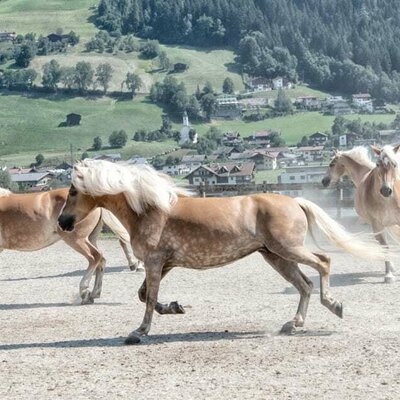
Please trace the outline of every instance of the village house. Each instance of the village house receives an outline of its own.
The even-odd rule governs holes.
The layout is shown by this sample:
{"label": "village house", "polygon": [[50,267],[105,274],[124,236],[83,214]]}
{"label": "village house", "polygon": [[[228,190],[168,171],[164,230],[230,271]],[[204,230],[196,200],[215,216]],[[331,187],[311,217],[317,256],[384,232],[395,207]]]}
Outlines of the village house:
{"label": "village house", "polygon": [[0,32],[0,42],[6,42],[11,41],[11,42],[15,40],[16,36],[17,36],[15,32]]}
{"label": "village house", "polygon": [[131,165],[148,165],[148,161],[146,158],[138,156],[134,155],[136,156],[131,156],[127,161],[128,164]]}
{"label": "village house", "polygon": [[185,178],[188,179],[191,185],[199,185],[203,184],[210,185],[239,185],[248,184],[254,182],[255,162],[245,162],[243,163],[222,163],[206,165],[202,165],[197,168],[188,174]]}
{"label": "village house", "polygon": [[269,79],[262,77],[256,77],[254,78],[253,78],[247,83],[250,89],[255,92],[264,91],[268,91],[272,90],[271,82]]}
{"label": "village house", "polygon": [[235,147],[241,144],[243,140],[242,139],[239,132],[227,132],[229,133],[224,133],[222,138],[221,141],[222,145],[231,147]]}
{"label": "village house", "polygon": [[296,102],[295,102],[300,109],[309,110],[320,110],[321,108],[321,101],[318,97],[314,96],[300,96],[296,98]]}
{"label": "village house", "polygon": [[227,119],[236,119],[241,117],[241,111],[239,103],[236,96],[232,95],[224,94],[216,97],[216,106],[215,110],[212,115],[212,118],[216,119],[220,118]]}
{"label": "village house", "polygon": [[278,152],[273,152],[262,150],[248,150],[242,153],[232,153],[230,157],[229,156],[230,161],[235,162],[241,161],[245,162],[251,161],[255,163],[257,170],[273,170],[277,168],[278,162]]}
{"label": "village house", "polygon": [[284,87],[284,81],[282,77],[277,77],[272,80],[272,87],[274,90],[283,89]]}
{"label": "village house", "polygon": [[182,127],[180,131],[180,138],[179,143],[180,145],[187,144],[196,144],[198,140],[198,138],[197,134],[194,129],[190,124],[188,116],[186,110],[185,111],[183,115],[183,123]]}
{"label": "village house", "polygon": [[80,125],[81,119],[82,118],[80,114],[75,113],[71,113],[66,116],[66,126],[75,126]]}
{"label": "village house", "polygon": [[294,150],[294,152],[298,154],[305,162],[313,162],[322,161],[324,153],[323,152],[324,147],[322,146],[303,146],[305,147],[300,147]]}
{"label": "village house", "polygon": [[207,161],[208,161],[208,159],[207,155],[201,154],[203,155],[194,154],[196,155],[187,155],[182,158],[181,163],[183,165],[184,165],[189,168],[189,171],[192,171],[200,166]]}
{"label": "village house", "polygon": [[348,101],[342,98],[344,97],[340,96],[328,96],[322,104],[322,109],[324,113],[332,115],[342,115],[351,114],[352,110]]}
{"label": "village house", "polygon": [[177,165],[167,165],[163,166],[162,171],[164,173],[172,176],[176,176],[185,175],[191,172],[188,166],[184,164],[179,164]]}
{"label": "village house", "polygon": [[324,133],[320,132],[315,132],[315,133],[309,136],[309,144],[312,146],[318,146],[322,145],[323,147],[328,140],[328,135]]}
{"label": "village house", "polygon": [[269,146],[271,143],[271,137],[274,133],[275,132],[268,130],[264,130],[266,131],[259,131],[254,133],[254,134],[244,138],[245,141],[249,142],[251,145],[259,147],[262,146]]}
{"label": "village house", "polygon": [[11,180],[14,183],[18,184],[19,190],[30,190],[34,188],[38,190],[43,189],[47,189],[47,186],[51,180],[53,176],[50,172],[30,172],[26,173],[16,173],[10,174]]}
{"label": "village house", "polygon": [[121,161],[122,159],[120,152],[115,154],[103,154],[93,157],[94,160],[102,160],[106,161],[113,162]]}
{"label": "village house", "polygon": [[367,93],[359,93],[357,94],[353,94],[352,97],[352,102],[354,106],[359,107],[360,107],[368,103],[372,100],[371,95]]}
{"label": "village house", "polygon": [[291,184],[314,183],[320,183],[322,179],[326,174],[327,165],[323,166],[303,166],[287,167],[278,177],[278,183],[283,184]]}
{"label": "village house", "polygon": [[48,35],[47,38],[49,41],[54,43],[57,42],[67,42],[69,39],[69,35],[67,34],[62,34],[52,33]]}
{"label": "village house", "polygon": [[178,73],[186,71],[188,68],[188,64],[179,62],[174,64],[173,71],[174,73]]}
{"label": "village house", "polygon": [[392,129],[390,130],[379,130],[378,133],[380,141],[384,144],[388,144],[393,143],[393,142],[398,140],[400,133],[398,130]]}
{"label": "village house", "polygon": [[240,153],[240,152],[236,147],[230,146],[221,146],[212,152],[212,156],[216,159],[225,159],[229,158],[231,154],[236,153]]}

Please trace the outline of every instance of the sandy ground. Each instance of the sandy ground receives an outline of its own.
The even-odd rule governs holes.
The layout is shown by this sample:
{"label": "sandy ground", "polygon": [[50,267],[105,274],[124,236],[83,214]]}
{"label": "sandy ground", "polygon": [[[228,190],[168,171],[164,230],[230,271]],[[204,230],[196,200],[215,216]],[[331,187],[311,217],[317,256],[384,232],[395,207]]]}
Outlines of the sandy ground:
{"label": "sandy ground", "polygon": [[73,304],[85,260],[62,243],[35,253],[3,252],[0,257],[0,399],[114,399],[118,398],[171,399],[400,399],[400,283],[384,286],[381,263],[360,262],[340,253],[333,254],[332,294],[345,304],[344,320],[339,319],[319,304],[318,281],[310,268],[303,269],[315,281],[317,289],[312,297],[305,331],[292,336],[280,336],[278,332],[282,324],[293,317],[297,307],[298,295],[259,255],[253,255],[228,267],[202,272],[178,269],[169,274],[162,283],[160,301],[178,300],[188,309],[185,315],[155,316],[150,336],[137,346],[123,346],[123,338],[141,322],[144,308],[135,294],[144,276],[126,270],[123,254],[115,240],[104,240],[99,243],[108,261],[102,297],[94,305],[82,306]]}

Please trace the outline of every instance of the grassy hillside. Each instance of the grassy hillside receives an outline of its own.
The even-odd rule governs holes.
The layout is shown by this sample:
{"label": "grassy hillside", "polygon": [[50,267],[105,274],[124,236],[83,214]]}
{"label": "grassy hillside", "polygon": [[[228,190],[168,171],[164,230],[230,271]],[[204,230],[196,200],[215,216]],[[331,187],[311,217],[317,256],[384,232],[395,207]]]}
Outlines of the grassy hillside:
{"label": "grassy hillside", "polygon": [[[282,136],[290,146],[297,144],[304,135],[309,135],[318,131],[325,131],[330,130],[334,120],[335,116],[326,116],[318,112],[307,112],[296,114],[292,116],[279,117],[262,121],[247,123],[243,121],[215,121],[211,124],[225,131],[238,131],[243,136],[248,136],[257,131],[268,129],[275,130],[281,132]],[[394,115],[390,114],[380,115],[374,115],[354,114],[345,116],[346,119],[355,119],[360,118],[362,121],[390,123],[394,120]],[[200,134],[204,134],[208,129],[209,125],[200,125],[195,128]]]}
{"label": "grassy hillside", "polygon": [[84,38],[90,37],[95,33],[96,29],[88,20],[91,16],[93,12],[93,7],[97,5],[98,0],[0,0],[0,26],[2,30],[16,31],[23,34],[31,32],[35,32],[39,34],[48,34],[55,31],[58,28],[62,28],[67,32],[73,30]]}
{"label": "grassy hillside", "polygon": [[[103,140],[103,144],[107,144],[108,137],[113,130],[124,129],[131,138],[134,132],[139,128],[157,129],[161,124],[161,111],[159,107],[147,102],[145,98],[139,96],[133,101],[118,101],[107,98],[102,99],[68,98],[54,96],[42,97],[26,97],[15,94],[0,94],[0,156],[28,152],[64,151],[69,149],[70,143],[76,148],[86,149],[91,146],[94,136],[100,136]],[[57,127],[61,122],[65,121],[65,116],[71,112],[76,112],[82,115],[82,122],[80,126],[74,127]],[[136,153],[136,149],[130,149]],[[161,144],[157,144],[158,149]]]}

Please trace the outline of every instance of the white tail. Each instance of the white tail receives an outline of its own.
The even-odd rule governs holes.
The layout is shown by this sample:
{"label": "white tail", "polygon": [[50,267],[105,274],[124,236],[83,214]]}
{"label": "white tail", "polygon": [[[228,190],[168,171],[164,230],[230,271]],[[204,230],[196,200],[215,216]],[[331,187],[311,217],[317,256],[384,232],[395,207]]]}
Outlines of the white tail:
{"label": "white tail", "polygon": [[394,257],[398,258],[397,254],[389,252],[388,248],[381,246],[376,240],[372,234],[353,234],[345,230],[345,228],[330,217],[318,206],[310,201],[300,198],[296,198],[296,200],[305,213],[309,224],[309,230],[314,240],[314,236],[312,232],[312,226],[316,225],[329,240],[338,247],[355,256],[366,259],[381,260],[387,260]]}
{"label": "white tail", "polygon": [[102,211],[102,220],[114,233],[118,238],[126,244],[130,246],[130,237],[128,232],[127,231],[118,219],[109,211],[103,208]]}

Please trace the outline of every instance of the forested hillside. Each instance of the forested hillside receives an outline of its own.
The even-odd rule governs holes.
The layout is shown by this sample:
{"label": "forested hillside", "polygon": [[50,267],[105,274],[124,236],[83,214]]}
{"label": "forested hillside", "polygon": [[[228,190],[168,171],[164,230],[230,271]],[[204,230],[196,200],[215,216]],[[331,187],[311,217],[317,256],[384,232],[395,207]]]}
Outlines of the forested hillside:
{"label": "forested hillside", "polygon": [[144,38],[155,38],[165,43],[181,43],[202,46],[230,46],[235,49],[243,72],[272,78],[279,75],[294,79],[299,77],[324,89],[343,91],[349,93],[368,91],[378,98],[390,101],[400,100],[400,17],[397,0],[181,0],[101,0],[98,7],[97,25],[115,34],[133,33]]}

